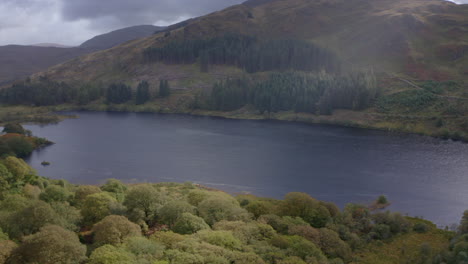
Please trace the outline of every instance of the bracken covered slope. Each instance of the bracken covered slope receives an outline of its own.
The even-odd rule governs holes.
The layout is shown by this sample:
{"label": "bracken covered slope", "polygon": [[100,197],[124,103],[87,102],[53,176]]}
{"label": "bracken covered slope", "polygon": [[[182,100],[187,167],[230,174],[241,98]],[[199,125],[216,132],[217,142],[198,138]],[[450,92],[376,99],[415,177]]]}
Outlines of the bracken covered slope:
{"label": "bracken covered slope", "polygon": [[[53,68],[44,73],[55,80],[74,81],[119,81],[134,82],[142,79],[155,80],[162,78],[173,80],[196,80],[201,78],[196,67],[177,65],[145,64],[142,57],[144,49],[163,45],[176,39],[208,38],[228,32],[255,36],[259,38],[292,38],[309,40],[332,50],[344,60],[347,68],[372,68],[377,71],[392,74],[402,74],[423,80],[431,79],[436,80],[462,79],[468,77],[468,5],[460,5],[440,0],[257,0],[252,0],[206,16],[190,20],[164,32],[118,46],[112,49],[84,56]],[[238,73],[238,71],[225,67],[217,67],[204,78],[210,80]]]}

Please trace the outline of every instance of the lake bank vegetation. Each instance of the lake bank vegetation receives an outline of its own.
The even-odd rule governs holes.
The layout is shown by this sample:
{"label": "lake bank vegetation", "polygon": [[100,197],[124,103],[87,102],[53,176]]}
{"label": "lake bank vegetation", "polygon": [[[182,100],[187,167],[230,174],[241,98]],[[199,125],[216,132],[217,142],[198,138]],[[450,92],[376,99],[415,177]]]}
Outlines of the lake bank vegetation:
{"label": "lake bank vegetation", "polygon": [[20,124],[16,123],[7,123],[4,127],[0,136],[0,157],[13,156],[23,158],[29,156],[33,150],[38,149],[52,144],[54,143],[44,138],[34,137],[30,131],[23,128]]}
{"label": "lake bank vegetation", "polygon": [[[373,213],[366,205],[348,204],[341,210],[332,203],[317,200],[304,193],[289,193],[281,200],[245,195],[233,196],[223,192],[189,183],[125,184],[117,180],[109,180],[101,186],[87,185],[74,185],[62,180],[53,180],[38,176],[24,161],[13,156],[0,159],[0,263],[40,263],[44,264],[71,263],[115,264],[126,263],[191,263],[195,264],[218,263],[328,264],[355,263],[429,263],[440,260],[448,264],[455,263],[464,257],[459,253],[467,249],[465,239],[468,214],[464,216],[458,232],[440,230],[428,221],[406,217],[397,213],[379,211]],[[392,248],[396,251],[387,256],[387,248]]]}

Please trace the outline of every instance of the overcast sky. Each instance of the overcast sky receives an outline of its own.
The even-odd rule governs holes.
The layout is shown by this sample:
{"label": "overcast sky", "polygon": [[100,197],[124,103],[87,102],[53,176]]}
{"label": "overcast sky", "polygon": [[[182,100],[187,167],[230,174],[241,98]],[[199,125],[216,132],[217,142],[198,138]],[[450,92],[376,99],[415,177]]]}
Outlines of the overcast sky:
{"label": "overcast sky", "polygon": [[[15,44],[58,43],[68,45],[78,45],[93,36],[128,26],[147,24],[160,25],[169,25],[183,20],[212,12],[245,1],[243,0],[0,0],[0,45]],[[468,0],[456,0],[460,3],[468,3]]]}

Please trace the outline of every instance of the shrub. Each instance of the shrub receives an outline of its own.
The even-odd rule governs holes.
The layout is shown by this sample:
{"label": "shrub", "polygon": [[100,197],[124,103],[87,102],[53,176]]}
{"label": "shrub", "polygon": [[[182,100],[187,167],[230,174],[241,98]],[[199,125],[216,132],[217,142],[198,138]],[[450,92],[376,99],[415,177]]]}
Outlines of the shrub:
{"label": "shrub", "polygon": [[56,185],[50,185],[45,189],[43,193],[40,194],[40,199],[44,201],[49,203],[54,202],[64,202],[69,200],[71,195],[69,191],[64,188],[60,186]]}
{"label": "shrub", "polygon": [[423,223],[417,223],[413,226],[413,230],[418,233],[427,233],[430,229],[430,228],[427,224]]}
{"label": "shrub", "polygon": [[111,245],[105,245],[100,247],[93,251],[89,259],[89,264],[131,264],[136,263],[136,257],[131,253]]}
{"label": "shrub", "polygon": [[240,207],[238,202],[233,198],[228,196],[220,195],[216,195],[209,198],[200,203],[198,208],[200,215],[208,224],[212,225],[216,222],[223,220],[241,220],[248,219],[249,216],[246,210]]}
{"label": "shrub", "polygon": [[331,217],[328,209],[323,206],[315,199],[304,193],[290,193],[285,196],[283,205],[281,207],[281,211],[282,215],[296,217],[301,217],[305,221],[317,228],[324,227]]}
{"label": "shrub", "polygon": [[94,243],[97,245],[101,245],[108,244],[117,245],[123,243],[126,238],[137,236],[141,236],[141,229],[138,225],[131,222],[125,217],[121,216],[111,215],[104,218],[104,219],[93,226],[92,230],[94,234]]}
{"label": "shrub", "polygon": [[113,197],[106,193],[98,193],[87,196],[84,202],[82,210],[81,209],[81,214],[83,218],[83,223],[86,225],[91,225],[103,219],[107,216],[111,214],[111,208],[117,201]]}
{"label": "shrub", "polygon": [[86,247],[81,244],[76,234],[61,227],[50,225],[42,228],[38,233],[25,237],[22,244],[14,251],[11,263],[16,263],[33,264],[37,263],[46,264],[78,264],[86,259]]}
{"label": "shrub", "polygon": [[201,240],[211,244],[223,247],[227,249],[235,250],[239,250],[240,249],[242,245],[241,241],[234,237],[234,235],[229,231],[220,231],[202,230],[196,234],[197,237],[201,239]]}
{"label": "shrub", "polygon": [[192,234],[197,232],[201,230],[210,229],[209,225],[201,218],[192,214],[188,213],[183,213],[180,218],[176,221],[174,227],[171,229],[175,232],[181,234]]}
{"label": "shrub", "polygon": [[184,201],[171,201],[164,205],[159,211],[159,215],[162,222],[162,223],[166,224],[170,226],[173,226],[178,219],[185,213],[194,213],[195,208],[191,205]]}
{"label": "shrub", "polygon": [[115,197],[119,202],[123,202],[125,197],[125,193],[127,190],[128,189],[127,186],[120,181],[115,179],[109,179],[101,188],[102,190],[107,192],[113,194]]}
{"label": "shrub", "polygon": [[[130,188],[126,195],[125,199],[124,204],[129,210],[129,216],[133,221],[138,222],[137,216],[141,216],[142,220],[148,223],[156,217],[157,211],[166,200],[165,195],[157,190],[153,186],[146,184],[142,185],[138,185]],[[141,212],[142,214],[138,213]]]}
{"label": "shrub", "polygon": [[93,194],[100,193],[101,191],[101,189],[99,187],[91,185],[81,185],[76,189],[74,199],[74,203],[77,207],[81,207],[85,200],[88,196]]}

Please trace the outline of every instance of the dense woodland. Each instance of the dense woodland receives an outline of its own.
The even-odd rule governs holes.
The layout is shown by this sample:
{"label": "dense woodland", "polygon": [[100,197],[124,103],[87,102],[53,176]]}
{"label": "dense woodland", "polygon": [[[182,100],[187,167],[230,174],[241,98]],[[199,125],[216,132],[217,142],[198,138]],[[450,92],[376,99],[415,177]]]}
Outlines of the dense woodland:
{"label": "dense woodland", "polygon": [[312,43],[303,40],[285,39],[281,39],[259,40],[253,37],[234,34],[227,34],[223,36],[206,39],[190,39],[176,40],[167,44],[162,47],[152,47],[145,50],[143,56],[146,62],[163,62],[167,64],[192,64],[199,61],[201,71],[207,72],[210,65],[231,65],[244,69],[249,73],[268,71],[298,70],[303,71],[319,71],[324,70],[328,72],[340,72],[340,62],[335,55],[327,50]]}
{"label": "dense woodland", "polygon": [[19,157],[21,158],[26,157],[31,154],[33,150],[39,148],[52,144],[53,143],[43,138],[33,137],[31,131],[24,129],[20,124],[14,123],[10,123],[5,125],[0,136],[0,158],[11,156]]}
{"label": "dense woodland", "polygon": [[[397,213],[371,211],[389,203],[383,195],[372,205],[349,204],[342,210],[332,203],[317,200],[304,193],[289,193],[281,200],[245,195],[232,196],[223,192],[188,183],[183,184],[169,183],[127,185],[117,180],[111,179],[101,186],[85,185],[74,185],[62,180],[53,180],[41,177],[20,158],[6,154],[0,158],[0,263],[15,264],[80,264],[180,264],[248,264],[252,263],[293,264],[332,264],[355,263],[368,247],[392,241],[403,236],[411,237],[427,234],[426,239],[435,234],[447,238],[447,247],[445,251],[431,248],[427,241],[420,241],[419,252],[404,255],[400,263],[425,264],[459,264],[468,263],[468,210],[464,216],[456,233],[436,229],[429,221],[405,217]],[[20,124],[5,125],[4,133],[31,136]]]}
{"label": "dense woodland", "polygon": [[37,81],[33,82],[28,80],[14,84],[10,87],[0,90],[0,103],[12,105],[52,106],[50,105],[71,104],[84,105],[97,100],[103,100],[108,104],[116,104],[129,103],[142,104],[154,98],[161,97],[166,97],[170,95],[170,87],[167,80],[161,80],[160,87],[156,88],[158,92],[151,93],[151,88],[146,81],[141,81],[135,89],[124,83],[113,83],[107,86],[97,83],[90,83],[71,86],[64,82],[55,82],[46,77],[42,77]]}
{"label": "dense woodland", "polygon": [[[365,205],[349,204],[342,210],[333,204],[316,200],[305,193],[288,193],[283,200],[259,198],[251,195],[241,195],[234,197],[223,192],[207,189],[190,183],[182,184],[169,183],[126,185],[117,180],[109,180],[101,186],[74,185],[62,180],[52,180],[40,177],[21,159],[10,156],[0,160],[0,263],[19,264],[66,264],[75,263],[108,264],[156,263],[229,264],[273,263],[278,264],[332,264],[349,263],[355,260],[356,253],[379,241],[386,243],[404,235],[428,233],[432,227],[425,221],[411,220],[397,213],[384,212],[372,213]],[[421,252],[401,263],[437,263],[458,264],[467,263],[468,213],[466,213],[450,249],[445,252],[434,252],[426,244],[422,245]]]}
{"label": "dense woodland", "polygon": [[252,105],[261,112],[274,112],[294,110],[296,112],[303,112],[321,114],[331,114],[334,109],[344,109],[361,110],[367,108],[377,96],[379,92],[375,76],[371,73],[365,73],[361,72],[344,75],[331,75],[323,72],[318,74],[310,74],[294,72],[272,73],[265,80],[255,81],[247,78],[232,79],[221,82],[215,84],[205,105],[198,102],[197,107],[213,109],[213,110],[230,111],[238,109],[246,105]]}

